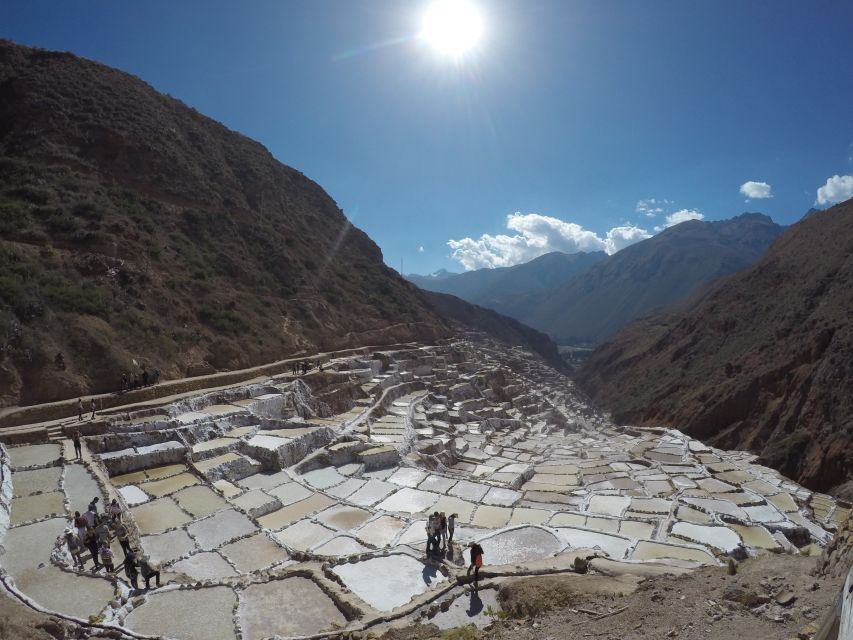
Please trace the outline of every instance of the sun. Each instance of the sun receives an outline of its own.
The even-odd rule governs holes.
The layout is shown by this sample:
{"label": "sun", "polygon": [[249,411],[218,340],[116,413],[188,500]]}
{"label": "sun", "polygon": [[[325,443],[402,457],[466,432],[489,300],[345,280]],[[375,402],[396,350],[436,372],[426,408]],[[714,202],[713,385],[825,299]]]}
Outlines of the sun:
{"label": "sun", "polygon": [[424,15],[422,30],[419,36],[430,43],[439,53],[450,56],[457,57],[461,56],[473,49],[482,37],[483,29],[483,23],[481,15],[476,6],[465,0],[436,0],[427,9]]}

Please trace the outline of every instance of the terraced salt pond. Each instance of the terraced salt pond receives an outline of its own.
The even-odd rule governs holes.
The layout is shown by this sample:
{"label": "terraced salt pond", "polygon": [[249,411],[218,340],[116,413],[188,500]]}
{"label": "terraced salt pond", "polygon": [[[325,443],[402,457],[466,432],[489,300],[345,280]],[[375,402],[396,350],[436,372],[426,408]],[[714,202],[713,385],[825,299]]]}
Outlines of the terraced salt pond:
{"label": "terraced salt pond", "polygon": [[[575,556],[600,556],[613,571],[630,572],[644,566],[680,571],[748,555],[792,552],[824,544],[851,507],[805,489],[756,462],[751,454],[715,450],[675,430],[617,427],[582,403],[568,380],[526,353],[472,335],[469,339],[333,358],[304,382],[288,376],[197,396],[142,413],[116,410],[103,433],[86,437],[83,461],[72,461],[70,443],[8,446],[12,484],[10,522],[0,563],[10,585],[44,608],[82,620],[94,615],[133,633],[181,638],[294,637],[362,628],[389,615],[419,617],[436,598],[447,603],[437,620],[444,626],[481,616],[456,583],[468,559],[462,545],[476,539],[485,549],[486,570],[502,575],[569,568]],[[59,536],[95,494],[104,504],[115,497],[124,507],[133,545],[161,567],[161,588],[132,593],[122,571],[113,576],[74,569]],[[425,557],[426,519],[434,511],[458,514],[453,548],[441,556]],[[118,565],[124,555],[115,540],[112,546]]]}

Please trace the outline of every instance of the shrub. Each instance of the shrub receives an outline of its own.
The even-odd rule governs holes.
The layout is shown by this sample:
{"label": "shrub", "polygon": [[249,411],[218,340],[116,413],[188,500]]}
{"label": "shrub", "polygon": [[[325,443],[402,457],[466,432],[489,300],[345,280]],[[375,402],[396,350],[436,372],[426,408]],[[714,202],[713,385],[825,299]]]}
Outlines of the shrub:
{"label": "shrub", "polygon": [[111,297],[107,289],[86,283],[78,285],[61,283],[63,284],[47,284],[44,289],[44,295],[53,306],[59,310],[97,316],[108,319],[111,303]]}

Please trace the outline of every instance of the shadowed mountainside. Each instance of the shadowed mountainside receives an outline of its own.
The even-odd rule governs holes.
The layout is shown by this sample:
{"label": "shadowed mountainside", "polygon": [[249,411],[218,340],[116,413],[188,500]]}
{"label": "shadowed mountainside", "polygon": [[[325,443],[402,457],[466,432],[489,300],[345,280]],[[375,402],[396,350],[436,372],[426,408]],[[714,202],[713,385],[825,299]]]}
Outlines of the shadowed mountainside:
{"label": "shadowed mountainside", "polygon": [[[70,54],[33,49],[0,40],[0,405],[36,403],[117,389],[121,373],[143,366],[160,368],[167,379],[263,364],[296,353],[417,340],[429,342],[452,334],[451,325],[424,297],[422,292],[383,263],[381,251],[369,237],[351,224],[322,188],[299,172],[278,162],[262,145],[232,131],[126,73]],[[536,340],[526,346],[550,356],[552,348]],[[496,318],[492,329],[500,331],[501,318]],[[504,334],[524,339],[516,330]]]}
{"label": "shadowed mountainside", "polygon": [[652,311],[679,301],[715,279],[741,270],[757,261],[783,228],[762,214],[744,214],[733,219],[713,222],[688,221],[665,230],[653,237],[623,249],[544,296],[535,294],[529,297],[520,308],[522,312],[514,317],[554,337],[560,344],[594,344],[605,340],[631,321]]}
{"label": "shadowed mountainside", "polygon": [[811,488],[822,490],[834,488],[850,495],[853,476],[853,327],[850,320],[853,307],[853,199],[805,218],[788,229],[753,267],[713,284],[696,306],[638,320],[596,350],[577,376],[582,387],[621,423],[675,426],[718,447],[747,449],[759,453],[763,462]]}
{"label": "shadowed mountainside", "polygon": [[494,338],[513,345],[524,345],[530,350],[540,355],[546,362],[559,371],[568,372],[567,364],[559,354],[557,346],[547,335],[492,310],[475,305],[452,295],[436,292],[424,291],[425,296],[430,302],[445,318],[458,323],[466,328],[490,334]]}

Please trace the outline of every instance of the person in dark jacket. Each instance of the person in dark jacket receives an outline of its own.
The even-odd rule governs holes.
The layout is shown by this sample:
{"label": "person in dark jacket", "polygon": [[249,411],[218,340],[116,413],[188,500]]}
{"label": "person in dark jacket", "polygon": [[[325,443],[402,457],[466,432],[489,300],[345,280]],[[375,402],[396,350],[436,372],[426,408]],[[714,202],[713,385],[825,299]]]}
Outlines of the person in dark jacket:
{"label": "person in dark jacket", "polygon": [[483,563],[483,557],[484,553],[482,547],[477,543],[473,542],[469,544],[470,550],[471,562],[466,575],[470,575],[472,569],[474,569],[474,578],[473,582],[475,591],[478,588],[479,570]]}

